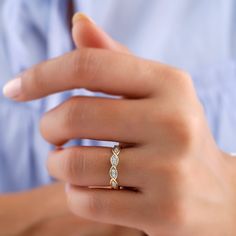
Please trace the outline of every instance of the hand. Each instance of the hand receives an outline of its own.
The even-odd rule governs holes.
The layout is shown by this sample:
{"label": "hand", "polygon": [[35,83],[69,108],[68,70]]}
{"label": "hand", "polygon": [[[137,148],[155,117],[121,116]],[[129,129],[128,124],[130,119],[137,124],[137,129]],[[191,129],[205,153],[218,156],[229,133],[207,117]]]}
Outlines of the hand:
{"label": "hand", "polygon": [[120,227],[113,225],[104,224],[87,220],[73,215],[68,213],[68,214],[63,216],[48,220],[40,223],[29,229],[22,234],[22,236],[42,236],[40,235],[46,236],[50,236],[54,235],[59,236],[77,236],[75,235],[82,236],[112,236],[116,235],[123,236],[142,236],[142,234],[136,230],[132,229],[129,229],[125,227]]}
{"label": "hand", "polygon": [[[70,208],[77,215],[93,220],[136,228],[143,230],[150,235],[215,235],[235,235],[236,231],[234,224],[235,214],[235,193],[234,186],[236,177],[234,172],[235,164],[233,159],[219,150],[210,132],[205,118],[203,109],[196,95],[190,76],[185,72],[160,63],[138,58],[125,52],[117,52],[119,47],[91,23],[80,20],[75,24],[83,32],[82,24],[100,35],[96,39],[104,40],[107,49],[82,48],[50,61],[38,65],[26,71],[15,82],[11,82],[5,92],[16,100],[25,101],[42,97],[53,93],[76,88],[85,88],[92,91],[99,91],[109,94],[122,96],[122,99],[114,99],[91,97],[74,97],[48,112],[42,119],[41,130],[44,137],[52,144],[61,145],[71,139],[80,138],[115,141],[129,145],[121,150],[119,167],[119,182],[120,186],[135,187],[138,191],[129,191],[125,190],[115,191],[104,189],[90,189],[85,187],[107,185],[109,181],[108,173],[111,150],[105,147],[71,147],[51,152],[49,156],[48,167],[51,174],[55,177],[71,184],[67,196]],[[9,86],[14,87],[14,93],[10,93]],[[111,51],[112,47],[116,49]]]}
{"label": "hand", "polygon": [[78,235],[82,236],[87,235],[94,235],[95,232],[97,236],[102,235],[108,236],[112,235],[133,236],[140,236],[141,234],[136,230],[119,227],[113,225],[103,224],[86,220],[74,215],[70,212],[66,203],[65,189],[64,184],[58,183],[34,189],[30,191],[21,193],[7,194],[0,196],[0,236],[16,235],[21,236],[39,236],[37,235],[50,236],[54,235],[61,236],[71,236]]}
{"label": "hand", "polygon": [[0,236],[15,235],[30,235],[25,233],[27,231],[32,228],[37,228],[39,223],[46,222],[56,218],[70,213],[66,204],[66,199],[64,191],[64,185],[60,183],[61,184],[53,184],[45,186],[28,191],[17,193],[5,194],[0,196]]}
{"label": "hand", "polygon": [[[59,232],[61,233],[56,235],[72,235],[80,229],[80,218],[73,216],[70,212],[66,203],[66,198],[64,190],[64,184],[59,183],[37,188],[32,190],[19,193],[3,194],[5,195],[0,196],[0,207],[1,211],[0,216],[0,236],[14,235],[25,236],[29,235],[33,236],[42,231],[44,236],[50,235],[55,235],[50,232]],[[56,227],[53,222],[66,217],[69,219]],[[66,234],[66,232],[71,232],[70,234]]]}

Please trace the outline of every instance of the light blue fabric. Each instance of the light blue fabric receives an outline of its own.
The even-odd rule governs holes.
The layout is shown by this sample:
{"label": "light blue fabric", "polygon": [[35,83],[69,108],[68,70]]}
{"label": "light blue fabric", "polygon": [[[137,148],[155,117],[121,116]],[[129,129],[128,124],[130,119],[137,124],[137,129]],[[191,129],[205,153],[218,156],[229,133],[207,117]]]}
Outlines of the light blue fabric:
{"label": "light blue fabric", "polygon": [[[204,106],[210,127],[219,146],[227,152],[236,152],[236,61],[236,2],[232,0],[210,0],[206,1],[186,0],[100,0],[76,0],[76,10],[83,11],[89,15],[114,38],[127,46],[137,55],[142,57],[157,60],[184,69],[192,75],[198,95]],[[66,17],[67,1],[57,0],[7,0],[3,9],[4,32],[0,35],[0,67],[1,77],[0,82],[1,86],[14,75],[36,63],[62,54],[72,49],[72,44],[68,28],[66,24]],[[24,104],[19,104],[8,100],[1,96],[0,123],[0,192],[22,190],[48,183],[52,180],[48,175],[45,166],[47,153],[52,147],[41,138],[38,128],[38,124],[41,114],[74,94],[94,94],[84,90],[79,90],[57,94],[44,99]],[[93,141],[86,140],[74,142],[79,145],[83,144],[90,145],[98,145]],[[109,145],[105,141],[102,145]]]}

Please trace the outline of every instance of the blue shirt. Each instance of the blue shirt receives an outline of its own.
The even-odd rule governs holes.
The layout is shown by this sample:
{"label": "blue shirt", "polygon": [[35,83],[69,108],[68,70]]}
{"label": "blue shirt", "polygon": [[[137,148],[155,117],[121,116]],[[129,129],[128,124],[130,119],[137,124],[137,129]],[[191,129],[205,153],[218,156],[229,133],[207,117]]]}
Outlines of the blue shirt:
{"label": "blue shirt", "polygon": [[[90,16],[109,34],[114,38],[127,46],[135,54],[141,57],[157,60],[186,70],[191,74],[199,97],[205,109],[206,116],[213,134],[219,146],[226,152],[236,152],[236,113],[235,109],[236,99],[236,26],[236,0],[211,0],[207,1],[185,0],[132,0],[126,1],[112,0],[78,0],[74,1],[77,11],[82,11]],[[1,86],[14,75],[38,62],[60,55],[72,49],[70,34],[67,24],[67,1],[57,0],[7,0],[4,4],[2,17],[5,29],[1,29],[0,44],[0,60]],[[48,183],[52,181],[46,170],[45,165],[48,151],[53,147],[45,142],[39,134],[38,125],[41,115],[46,111],[73,95],[78,94],[95,95],[87,90],[76,90],[58,94],[37,101],[19,104],[6,99],[1,94],[0,125],[0,192],[23,190]],[[101,143],[88,140],[79,140],[74,142],[79,145],[111,145],[105,142]]]}

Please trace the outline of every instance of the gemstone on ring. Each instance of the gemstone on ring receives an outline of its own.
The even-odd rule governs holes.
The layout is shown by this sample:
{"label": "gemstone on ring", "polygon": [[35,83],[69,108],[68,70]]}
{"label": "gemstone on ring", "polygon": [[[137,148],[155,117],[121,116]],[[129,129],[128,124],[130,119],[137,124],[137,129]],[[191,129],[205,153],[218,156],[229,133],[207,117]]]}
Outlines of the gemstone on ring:
{"label": "gemstone on ring", "polygon": [[112,149],[112,157],[111,155],[110,160],[111,166],[109,171],[110,179],[110,185],[112,189],[118,189],[119,187],[119,185],[117,180],[118,176],[118,172],[117,167],[119,163],[119,156],[118,156],[120,152],[120,148],[119,145],[115,145]]}
{"label": "gemstone on ring", "polygon": [[112,166],[117,166],[119,162],[119,159],[117,155],[113,154],[111,157],[110,161]]}
{"label": "gemstone on ring", "polygon": [[111,179],[110,184],[113,189],[117,189],[118,188],[118,184],[116,180],[115,179]]}
{"label": "gemstone on ring", "polygon": [[113,151],[117,156],[119,154],[120,150],[121,149],[117,146],[115,146],[113,150]]}
{"label": "gemstone on ring", "polygon": [[112,166],[110,169],[110,176],[111,178],[116,180],[118,176],[118,172],[115,166]]}

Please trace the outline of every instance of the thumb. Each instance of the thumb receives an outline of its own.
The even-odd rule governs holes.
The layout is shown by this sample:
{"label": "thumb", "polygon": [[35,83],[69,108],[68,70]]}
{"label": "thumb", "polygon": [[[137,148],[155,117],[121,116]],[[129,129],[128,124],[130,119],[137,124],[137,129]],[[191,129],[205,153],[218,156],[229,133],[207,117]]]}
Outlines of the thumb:
{"label": "thumb", "polygon": [[96,25],[94,21],[83,13],[76,13],[74,16],[72,21],[73,25],[72,30],[72,34],[73,40],[77,48],[86,47],[101,48],[116,51],[118,52],[129,53],[129,50],[125,47],[119,43],[114,40],[109,36],[100,28]]}

